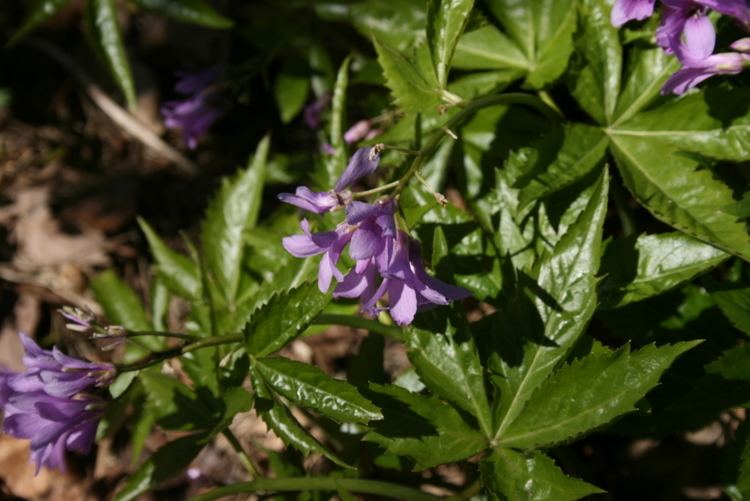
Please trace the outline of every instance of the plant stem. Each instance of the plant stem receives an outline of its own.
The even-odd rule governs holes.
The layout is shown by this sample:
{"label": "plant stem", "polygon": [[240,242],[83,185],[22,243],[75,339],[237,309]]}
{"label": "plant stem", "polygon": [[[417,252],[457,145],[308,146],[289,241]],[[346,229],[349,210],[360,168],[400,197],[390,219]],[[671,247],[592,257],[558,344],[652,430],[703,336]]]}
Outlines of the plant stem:
{"label": "plant stem", "polygon": [[522,104],[533,108],[539,111],[553,123],[557,123],[560,118],[557,112],[537,97],[529,94],[521,93],[504,93],[483,97],[469,103],[449,119],[440,130],[435,132],[427,144],[417,154],[408,170],[399,180],[394,192],[394,196],[400,193],[414,174],[421,168],[424,163],[433,153],[446,133],[453,128],[461,125],[480,109],[501,104]]}
{"label": "plant stem", "polygon": [[193,497],[191,501],[209,501],[223,497],[241,493],[269,492],[320,491],[334,491],[341,490],[362,493],[391,498],[413,501],[435,501],[439,498],[417,489],[380,481],[348,478],[316,477],[291,477],[287,478],[265,478],[221,487],[200,495]]}
{"label": "plant stem", "polygon": [[238,455],[240,460],[252,479],[260,477],[259,470],[249,455],[244,449],[235,434],[227,427],[222,433],[232,446]]}
{"label": "plant stem", "polygon": [[356,199],[357,198],[361,198],[387,190],[398,186],[399,181],[395,181],[369,190],[357,192],[352,194],[352,198]]}
{"label": "plant stem", "polygon": [[158,337],[162,337],[183,339],[187,341],[196,341],[200,339],[196,336],[188,334],[179,333],[162,331],[134,331],[132,332],[128,332],[126,337],[128,338],[149,336]]}
{"label": "plant stem", "polygon": [[336,314],[321,314],[312,321],[312,324],[319,325],[343,325],[355,328],[365,329],[394,339],[400,341],[404,340],[403,331],[399,328],[394,326],[386,325],[377,321],[356,316]]}
{"label": "plant stem", "polygon": [[202,348],[219,345],[236,343],[243,341],[244,337],[241,335],[229,335],[208,338],[181,346],[173,349],[155,353],[143,360],[129,364],[116,366],[118,373],[139,370],[154,365],[159,362],[185,354]]}

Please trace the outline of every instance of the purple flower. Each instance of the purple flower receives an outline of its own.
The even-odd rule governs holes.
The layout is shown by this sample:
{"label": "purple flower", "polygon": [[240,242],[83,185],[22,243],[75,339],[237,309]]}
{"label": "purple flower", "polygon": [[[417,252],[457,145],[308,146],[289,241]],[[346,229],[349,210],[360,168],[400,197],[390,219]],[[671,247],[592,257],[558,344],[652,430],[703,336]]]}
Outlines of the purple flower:
{"label": "purple flower", "polygon": [[0,405],[4,414],[3,431],[13,437],[31,439],[31,459],[36,463],[37,473],[42,466],[65,470],[64,456],[66,449],[86,454],[94,442],[97,425],[105,406],[104,400],[89,393],[92,389],[108,385],[114,376],[114,368],[109,364],[90,363],[64,355],[56,348],[51,351],[42,349],[31,339],[22,334],[21,338],[25,351],[24,362],[26,369],[19,373],[0,369]]}
{"label": "purple flower", "polygon": [[328,291],[333,276],[340,282],[343,278],[343,274],[337,269],[337,263],[342,251],[353,236],[348,225],[343,223],[334,231],[315,233],[310,233],[309,222],[303,218],[300,224],[303,231],[303,235],[294,235],[282,238],[282,244],[287,251],[296,257],[307,257],[320,254],[324,254],[319,265],[318,282],[319,289],[324,293]]}
{"label": "purple flower", "polygon": [[724,74],[739,74],[750,61],[750,55],[729,52],[731,53],[725,53],[713,54],[702,60],[696,61],[692,61],[690,65],[686,65],[671,76],[664,85],[661,91],[662,94],[673,93],[680,95],[697,85],[701,82],[715,75]]}
{"label": "purple flower", "polygon": [[611,13],[611,21],[614,26],[619,27],[631,20],[642,20],[651,16],[653,12],[655,0],[616,0]]}
{"label": "purple flower", "polygon": [[335,192],[315,192],[304,186],[299,186],[296,190],[294,195],[287,193],[282,193],[278,195],[279,200],[301,208],[308,211],[320,214],[331,211],[339,205],[339,199]]}
{"label": "purple flower", "polygon": [[178,129],[182,131],[184,141],[189,149],[195,149],[199,141],[215,121],[219,119],[223,113],[215,101],[216,90],[214,85],[219,75],[218,69],[211,69],[195,74],[182,73],[178,82],[175,86],[175,91],[184,96],[184,99],[165,102],[160,109],[164,118],[166,127],[173,129]]}
{"label": "purple flower", "polygon": [[58,310],[59,312],[69,323],[66,324],[66,328],[73,331],[82,332],[87,332],[92,328],[92,324],[96,319],[95,314],[73,307],[66,306]]}
{"label": "purple flower", "polygon": [[365,119],[357,122],[347,130],[344,134],[344,141],[348,144],[352,144],[358,142],[363,139],[367,136],[371,129],[371,125],[370,121]]}
{"label": "purple flower", "polygon": [[750,52],[750,37],[746,37],[737,40],[730,45],[730,48],[738,52],[746,53]]}
{"label": "purple flower", "polygon": [[707,39],[716,40],[713,26],[707,16],[709,9],[714,10],[720,13],[737,19],[746,26],[750,21],[750,10],[744,0],[663,0],[662,22],[656,32],[657,43],[668,53],[676,53],[680,58],[680,49],[683,39],[693,38],[694,40]]}
{"label": "purple flower", "polygon": [[367,147],[358,149],[351,158],[346,168],[338,180],[334,188],[338,192],[342,191],[350,186],[363,177],[370,174],[376,170],[379,164],[380,152],[380,147],[377,146],[373,147]]}
{"label": "purple flower", "polygon": [[316,129],[320,127],[321,119],[321,115],[324,110],[329,104],[331,100],[331,93],[324,93],[321,97],[309,104],[304,109],[303,114],[305,122],[310,129]]}

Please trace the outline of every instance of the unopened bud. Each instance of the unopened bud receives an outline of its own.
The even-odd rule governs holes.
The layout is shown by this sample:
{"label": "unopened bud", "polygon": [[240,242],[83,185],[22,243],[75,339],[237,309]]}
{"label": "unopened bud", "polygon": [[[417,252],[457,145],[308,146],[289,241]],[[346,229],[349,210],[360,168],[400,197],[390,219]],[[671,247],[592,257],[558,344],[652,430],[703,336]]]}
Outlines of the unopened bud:
{"label": "unopened bud", "polygon": [[66,323],[66,328],[72,331],[81,332],[87,332],[92,328],[92,324],[96,318],[92,312],[83,310],[76,307],[65,306],[57,311],[70,323]]}
{"label": "unopened bud", "polygon": [[740,52],[746,52],[744,53],[750,52],[750,37],[747,37],[736,40],[738,41],[733,42],[730,46],[733,50]]}

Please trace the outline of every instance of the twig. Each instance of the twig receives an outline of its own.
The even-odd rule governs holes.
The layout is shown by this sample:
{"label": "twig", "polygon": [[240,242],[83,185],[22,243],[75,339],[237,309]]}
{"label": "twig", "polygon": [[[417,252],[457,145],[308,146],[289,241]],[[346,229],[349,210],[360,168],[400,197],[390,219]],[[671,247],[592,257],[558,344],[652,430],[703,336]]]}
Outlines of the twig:
{"label": "twig", "polygon": [[114,122],[127,133],[147,147],[162,157],[173,162],[182,173],[193,176],[199,173],[198,167],[188,158],[161,139],[139,120],[109,97],[85,72],[76,62],[55,46],[43,40],[31,37],[24,40],[28,45],[42,51],[68,70],[80,83],[91,100]]}

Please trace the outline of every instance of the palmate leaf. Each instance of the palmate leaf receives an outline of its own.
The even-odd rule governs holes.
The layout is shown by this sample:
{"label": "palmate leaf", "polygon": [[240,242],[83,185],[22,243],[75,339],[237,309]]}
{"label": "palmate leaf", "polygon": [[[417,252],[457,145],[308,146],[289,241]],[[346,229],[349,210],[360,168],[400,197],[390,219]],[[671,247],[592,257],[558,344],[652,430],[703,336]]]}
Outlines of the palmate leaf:
{"label": "palmate leaf", "polygon": [[270,141],[267,135],[260,142],[247,168],[239,172],[234,178],[224,180],[219,191],[208,207],[201,229],[204,257],[207,270],[228,303],[233,303],[237,297],[244,244],[243,233],[254,226],[258,218],[265,175],[266,163]]}
{"label": "palmate leaf", "polygon": [[287,407],[275,399],[271,391],[256,369],[252,367],[251,374],[255,396],[255,408],[265,423],[285,444],[298,450],[305,456],[314,453],[321,454],[340,466],[349,468],[349,466],[337,456],[325,447],[299,424]]}
{"label": "palmate leaf", "polygon": [[528,449],[550,446],[571,440],[587,432],[597,429],[620,415],[635,410],[634,404],[657,384],[661,375],[678,356],[700,342],[693,341],[658,347],[649,345],[634,353],[626,346],[612,353],[590,355],[563,367],[540,386],[526,404],[523,410],[505,431],[499,435],[499,443],[504,446]]}
{"label": "palmate leaf", "polygon": [[134,82],[130,66],[124,46],[121,32],[117,20],[115,0],[88,0],[87,5],[88,24],[93,31],[94,40],[111,74],[123,93],[129,106],[134,107],[136,103],[136,95]]}
{"label": "palmate leaf", "polygon": [[314,366],[279,357],[255,359],[254,367],[257,373],[272,390],[300,406],[315,410],[339,422],[353,422],[366,423],[373,420],[382,419],[382,414],[372,403],[361,395],[356,388],[347,382],[333,379]]}
{"label": "palmate leaf", "polygon": [[564,72],[573,49],[572,35],[576,27],[576,0],[550,0],[530,2],[521,0],[489,0],[487,5],[496,18],[501,23],[507,34],[503,33],[494,26],[485,26],[467,34],[460,40],[456,50],[455,68],[464,69],[504,69],[513,68],[523,70],[527,84],[534,88],[542,88],[559,77]]}
{"label": "palmate leaf", "polygon": [[492,420],[484,383],[484,373],[473,339],[460,340],[454,339],[454,332],[449,332],[445,336],[414,328],[407,330],[407,345],[409,349],[409,358],[423,381],[431,391],[453,402],[476,417],[479,423],[481,431],[488,437],[492,434]]}
{"label": "palmate leaf", "polygon": [[64,6],[72,2],[72,0],[34,0],[31,4],[23,22],[21,26],[13,35],[6,45],[6,47],[10,46],[16,43],[37,27],[54,17]]}
{"label": "palmate leaf", "polygon": [[247,341],[246,345],[247,353],[256,356],[266,356],[280,349],[295,338],[305,330],[313,319],[323,310],[330,301],[330,295],[321,293],[318,289],[317,282],[309,282],[297,288],[272,296],[267,303],[256,310],[244,330]]}
{"label": "palmate leaf", "polygon": [[385,386],[371,383],[369,396],[382,410],[384,419],[370,424],[372,429],[363,439],[374,442],[384,447],[389,453],[413,458],[415,462],[414,471],[421,470],[440,464],[461,460],[476,454],[487,447],[487,439],[476,430],[476,426],[465,421],[461,415],[450,405],[436,398],[409,392],[408,390],[392,385]]}
{"label": "palmate leaf", "polygon": [[140,7],[160,13],[179,21],[212,28],[224,29],[232,27],[233,22],[220,14],[207,3],[203,0],[131,0]]}
{"label": "palmate leaf", "polygon": [[497,426],[496,437],[502,436],[510,424],[515,420],[534,391],[553,371],[555,367],[565,356],[583,331],[596,306],[596,275],[599,265],[602,229],[607,203],[608,176],[606,170],[597,182],[585,209],[560,240],[551,255],[542,260],[537,282],[541,291],[535,301],[535,307],[544,331],[538,335],[529,334],[527,338],[517,338],[518,343],[522,345],[522,360],[511,363],[508,359],[502,360],[497,368],[503,377],[500,384],[501,395],[499,412],[501,416]]}
{"label": "palmate leaf", "polygon": [[651,235],[641,235],[636,239],[614,241],[607,248],[602,260],[602,272],[605,276],[599,287],[600,302],[603,309],[619,307],[663,293],[717,266],[728,258],[729,254],[679,232]]}
{"label": "palmate leaf", "polygon": [[430,50],[438,82],[441,87],[446,87],[451,62],[456,44],[468,21],[474,2],[473,0],[429,0],[427,4],[427,40]]}
{"label": "palmate leaf", "polygon": [[[374,43],[380,65],[386,80],[386,83],[398,105],[406,111],[411,112],[434,111],[441,103],[440,86],[433,68],[424,69],[425,64],[420,64],[419,58],[429,59],[429,50],[425,44],[418,46],[413,58],[410,59],[383,42],[374,39]],[[427,53],[427,58],[423,57]]]}
{"label": "palmate leaf", "polygon": [[600,489],[583,481],[569,477],[557,467],[552,459],[540,452],[525,453],[499,447],[489,456],[482,460],[479,467],[483,486],[489,490],[494,499],[526,501],[574,501],[590,495],[605,492]]}

